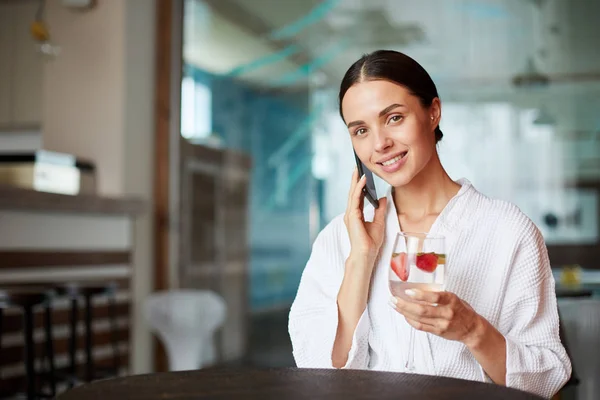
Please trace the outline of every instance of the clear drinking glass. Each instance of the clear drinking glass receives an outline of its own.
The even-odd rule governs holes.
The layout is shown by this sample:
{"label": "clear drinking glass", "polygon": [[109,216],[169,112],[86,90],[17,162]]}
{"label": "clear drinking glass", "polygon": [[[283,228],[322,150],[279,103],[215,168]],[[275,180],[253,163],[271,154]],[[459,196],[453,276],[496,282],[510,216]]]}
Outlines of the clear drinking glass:
{"label": "clear drinking glass", "polygon": [[[392,295],[410,301],[414,301],[405,294],[405,290],[413,288],[425,291],[444,291],[444,280],[446,256],[445,239],[443,235],[433,235],[426,233],[418,233],[402,232],[397,234],[390,263],[389,276],[389,285]],[[415,330],[411,325],[407,361],[405,367],[408,372],[414,372],[414,338]]]}

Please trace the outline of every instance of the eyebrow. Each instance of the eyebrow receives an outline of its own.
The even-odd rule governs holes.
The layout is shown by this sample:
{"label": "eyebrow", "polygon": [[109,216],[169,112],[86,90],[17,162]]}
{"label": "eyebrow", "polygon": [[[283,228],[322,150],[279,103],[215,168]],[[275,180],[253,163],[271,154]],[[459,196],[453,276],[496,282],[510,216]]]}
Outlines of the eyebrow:
{"label": "eyebrow", "polygon": [[[384,115],[396,108],[401,107],[405,107],[405,106],[401,104],[396,103],[387,107],[381,111],[380,110],[379,117],[385,116]],[[349,123],[348,123],[347,127],[349,128],[357,125],[364,124],[364,121],[358,120],[357,121],[353,121]]]}

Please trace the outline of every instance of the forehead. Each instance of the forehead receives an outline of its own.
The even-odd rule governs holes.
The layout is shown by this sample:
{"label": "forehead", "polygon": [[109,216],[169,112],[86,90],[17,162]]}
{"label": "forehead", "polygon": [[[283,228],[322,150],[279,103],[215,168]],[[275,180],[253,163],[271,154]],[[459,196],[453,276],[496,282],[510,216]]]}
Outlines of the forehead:
{"label": "forehead", "polygon": [[346,120],[350,117],[366,114],[373,112],[378,113],[391,104],[396,103],[402,104],[408,107],[413,107],[418,100],[415,96],[411,94],[407,88],[398,84],[385,80],[370,80],[357,83],[350,87],[344,96],[342,103],[342,111]]}

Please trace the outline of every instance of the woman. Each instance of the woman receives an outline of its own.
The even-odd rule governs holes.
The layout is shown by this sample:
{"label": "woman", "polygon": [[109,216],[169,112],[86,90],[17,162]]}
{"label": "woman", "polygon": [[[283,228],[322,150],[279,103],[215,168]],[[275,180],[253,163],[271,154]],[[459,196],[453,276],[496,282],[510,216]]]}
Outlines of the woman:
{"label": "woman", "polygon": [[[342,81],[339,97],[340,113],[348,128],[354,149],[366,167],[389,183],[392,188],[376,210],[370,205],[363,210],[362,190],[366,179],[354,173],[346,213],[334,219],[319,235],[315,242],[290,313],[289,328],[296,363],[299,367],[322,368],[343,368],[403,371],[406,359],[409,329],[415,327],[415,367],[417,373],[493,382],[550,397],[558,391],[571,375],[571,364],[559,338],[559,325],[554,285],[544,240],[536,227],[515,205],[483,196],[466,180],[453,181],[441,165],[435,145],[443,137],[440,129],[441,105],[436,88],[429,75],[416,61],[399,52],[378,51],[363,57],[350,67]],[[388,288],[388,265],[395,236],[399,231],[436,233],[446,236],[450,262],[446,276],[446,292],[409,291],[408,295],[419,302],[392,297]]]}

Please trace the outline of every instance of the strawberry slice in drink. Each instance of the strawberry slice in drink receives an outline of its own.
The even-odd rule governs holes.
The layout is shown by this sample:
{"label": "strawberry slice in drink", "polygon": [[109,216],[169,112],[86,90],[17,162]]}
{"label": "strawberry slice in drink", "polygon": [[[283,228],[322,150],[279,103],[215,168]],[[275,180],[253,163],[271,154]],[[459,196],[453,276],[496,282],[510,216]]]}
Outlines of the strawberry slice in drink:
{"label": "strawberry slice in drink", "polygon": [[396,253],[392,255],[391,263],[391,267],[395,274],[403,281],[407,281],[409,276],[409,272],[407,268],[407,254],[403,252],[401,253]]}
{"label": "strawberry slice in drink", "polygon": [[430,273],[433,273],[436,269],[438,265],[438,255],[435,253],[419,253],[416,258],[416,266],[423,271]]}

